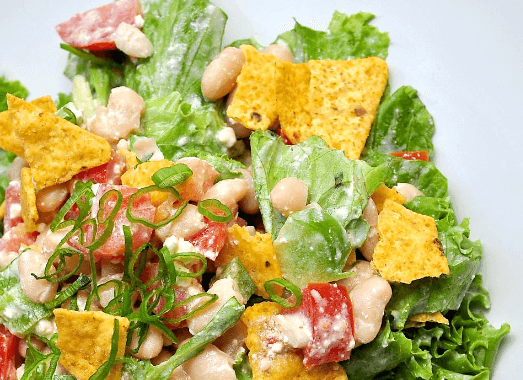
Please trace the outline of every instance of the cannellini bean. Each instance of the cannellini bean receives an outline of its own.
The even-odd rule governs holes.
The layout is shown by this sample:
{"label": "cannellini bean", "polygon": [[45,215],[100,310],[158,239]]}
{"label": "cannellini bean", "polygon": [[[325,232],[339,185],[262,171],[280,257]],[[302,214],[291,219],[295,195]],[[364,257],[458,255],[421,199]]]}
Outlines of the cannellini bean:
{"label": "cannellini bean", "polygon": [[359,284],[373,276],[377,275],[377,272],[373,269],[368,261],[362,260],[358,260],[355,264],[350,270],[354,274],[346,278],[337,281],[338,284],[346,287],[349,292],[353,289]]}
{"label": "cannellini bean", "polygon": [[65,184],[58,184],[44,188],[36,193],[36,204],[38,211],[43,212],[50,212],[56,210],[64,204],[68,197],[69,193],[68,186]]}
{"label": "cannellini bean", "polygon": [[424,195],[421,191],[414,186],[408,183],[399,183],[393,188],[401,194],[406,197],[406,202],[408,202],[414,199],[415,197]]}
{"label": "cannellini bean", "polygon": [[9,181],[20,181],[21,179],[21,169],[29,166],[27,162],[22,158],[17,156],[13,161],[10,166],[8,170],[7,174]]}
{"label": "cannellini bean", "polygon": [[379,240],[379,236],[377,228],[378,220],[378,212],[374,202],[372,198],[369,198],[367,205],[364,211],[362,216],[365,221],[369,224],[370,228],[367,238],[364,243],[359,249],[365,258],[370,261],[372,260],[373,254],[375,247]]}
{"label": "cannellini bean", "polygon": [[240,73],[244,63],[243,54],[239,48],[232,47],[228,47],[223,50],[209,63],[202,76],[201,87],[203,96],[212,101],[219,99],[231,92],[235,85],[237,77]]}
{"label": "cannellini bean", "polygon": [[[182,366],[178,366],[172,373],[169,377],[168,380],[192,380],[190,376],[189,377],[182,364]],[[151,364],[155,365],[155,366],[160,364],[168,360],[173,354],[170,352],[166,350],[162,350],[162,351],[159,355],[154,358],[151,359]]]}
{"label": "cannellini bean", "polygon": [[[20,279],[20,285],[25,295],[34,302],[39,303],[43,303],[52,300],[56,294],[58,283],[54,282],[50,282],[44,279],[37,280],[30,273],[34,273],[38,276],[43,276],[47,262],[47,258],[42,253],[32,249],[24,251],[19,257],[18,262],[18,268]],[[52,267],[50,272],[54,272],[54,267]]]}
{"label": "cannellini bean", "polygon": [[304,209],[307,203],[308,191],[308,186],[302,181],[293,177],[286,177],[278,182],[271,191],[270,196],[273,206],[282,214],[287,217],[293,213]]}
{"label": "cannellini bean", "polygon": [[[194,335],[205,327],[218,311],[231,297],[235,297],[241,304],[246,302],[238,291],[236,283],[231,278],[224,278],[215,282],[208,291],[208,293],[218,295],[218,299],[206,308],[197,313],[188,320],[188,325],[190,333]],[[199,306],[209,299],[203,296],[195,307]]]}
{"label": "cannellini bean", "polygon": [[123,86],[112,89],[109,98],[107,107],[99,106],[96,110],[95,116],[88,121],[88,127],[90,131],[104,138],[113,144],[117,143],[120,139],[126,139],[133,132],[139,128],[141,116],[145,109],[145,102],[136,92],[129,88]]}
{"label": "cannellini bean", "polygon": [[243,199],[240,200],[238,204],[240,208],[244,213],[252,215],[257,214],[260,210],[258,201],[256,197],[255,191],[255,187],[253,178],[250,167],[247,169],[238,169],[243,174],[243,178],[246,182],[248,186],[247,191]]}
{"label": "cannellini bean", "polygon": [[[159,355],[162,350],[163,346],[163,335],[160,330],[152,326],[149,326],[149,330],[147,334],[145,339],[136,354],[131,354],[135,357],[139,359],[151,359]],[[130,346],[131,349],[136,349],[138,346],[139,340],[137,332],[135,331],[132,338]]]}
{"label": "cannellini bean", "polygon": [[233,368],[234,360],[227,355],[211,344],[209,344],[202,353],[184,363],[184,368],[192,380],[207,380],[211,379],[216,380],[235,380],[236,378],[235,372]]}
{"label": "cannellini bean", "polygon": [[100,286],[99,291],[99,299],[100,305],[104,308],[114,299],[115,295],[115,283],[110,283],[106,285],[101,285],[107,283],[112,280],[116,280],[121,281],[122,279],[122,273],[119,274],[115,274],[109,275],[105,277],[101,277],[98,282]]}
{"label": "cannellini bean", "polygon": [[[145,137],[139,137],[133,144],[133,150],[137,155],[139,159],[143,161],[147,156],[149,161],[156,161],[164,159],[164,155],[163,154],[157,145],[155,140],[153,138]],[[125,139],[120,141],[126,141]]]}
{"label": "cannellini bean", "polygon": [[[173,236],[184,239],[193,235],[205,227],[206,225],[203,219],[203,215],[198,212],[198,206],[191,204],[187,204],[187,205],[180,216],[165,226],[157,229],[155,234],[164,242],[168,237]],[[177,211],[173,209],[173,214]]]}
{"label": "cannellini bean", "polygon": [[[226,119],[227,125],[233,129],[235,133],[237,139],[242,139],[250,136],[253,130],[247,128],[241,123],[236,121],[227,115]],[[233,101],[234,97],[237,87],[235,87],[229,94],[225,106],[226,111],[230,105]]]}
{"label": "cannellini bean", "polygon": [[363,344],[371,342],[377,335],[381,326],[385,308],[392,295],[392,290],[390,284],[385,280],[378,276],[372,276],[372,277],[360,283],[349,293],[352,304],[355,329],[354,335],[357,344],[359,343]]}
{"label": "cannellini bean", "polygon": [[244,347],[245,343],[246,336],[244,332],[240,323],[237,323],[236,325],[228,330],[221,336],[215,340],[213,344],[219,349],[229,356],[235,358],[240,350]]}
{"label": "cannellini bean", "polygon": [[234,129],[230,127],[224,127],[218,133],[216,137],[217,141],[223,146],[224,146],[229,149],[233,147],[236,142],[236,137]]}
{"label": "cannellini bean", "polygon": [[124,22],[121,22],[117,28],[113,36],[116,47],[127,55],[138,58],[145,58],[151,56],[153,52],[153,46],[144,33],[134,26]]}
{"label": "cannellini bean", "polygon": [[246,195],[248,190],[248,186],[247,182],[243,179],[236,178],[234,179],[229,179],[221,181],[212,186],[204,195],[202,199],[217,199],[226,206],[234,213],[237,209],[237,205],[240,200]]}
{"label": "cannellini bean", "polygon": [[288,47],[278,44],[272,44],[263,49],[261,52],[267,54],[271,54],[281,59],[292,63],[294,62],[294,58],[292,54],[292,53]]}

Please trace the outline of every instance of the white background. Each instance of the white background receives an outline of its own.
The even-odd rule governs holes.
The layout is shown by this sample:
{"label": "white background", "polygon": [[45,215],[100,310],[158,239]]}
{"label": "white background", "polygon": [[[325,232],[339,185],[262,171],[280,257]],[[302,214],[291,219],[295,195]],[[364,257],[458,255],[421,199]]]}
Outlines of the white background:
{"label": "white background", "polygon": [[[376,15],[373,25],[388,32],[392,42],[389,51],[390,80],[393,90],[402,85],[415,87],[437,123],[434,141],[436,147],[435,162],[448,179],[451,196],[459,219],[470,217],[471,237],[483,241],[484,257],[481,270],[492,300],[491,321],[496,327],[505,321],[511,324],[512,332],[503,342],[492,376],[494,380],[523,378],[523,371],[519,358],[523,358],[523,287],[521,278],[523,271],[523,162],[521,158],[523,137],[523,3],[519,1],[416,1],[329,0],[317,1],[291,0],[236,1],[216,0],[229,16],[225,42],[253,36],[263,43],[269,43],[281,32],[292,28],[294,18],[306,26],[325,29],[334,10],[350,13],[365,11]],[[0,73],[24,83],[31,90],[30,99],[50,93],[55,99],[58,92],[70,92],[72,86],[62,74],[67,54],[59,48],[60,41],[53,27],[81,11],[104,4],[105,0],[90,1],[0,0]]]}

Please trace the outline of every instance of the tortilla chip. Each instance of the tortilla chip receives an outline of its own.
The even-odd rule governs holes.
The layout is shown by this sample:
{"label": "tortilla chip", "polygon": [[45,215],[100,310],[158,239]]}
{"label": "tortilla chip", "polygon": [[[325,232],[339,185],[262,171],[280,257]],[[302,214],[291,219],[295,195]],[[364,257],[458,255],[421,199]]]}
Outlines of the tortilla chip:
{"label": "tortilla chip", "polygon": [[417,327],[423,327],[428,322],[433,322],[442,324],[449,325],[448,319],[443,316],[439,311],[434,313],[423,313],[409,316],[407,321],[405,324],[404,328]]}
{"label": "tortilla chip", "polygon": [[[127,318],[106,314],[100,311],[75,311],[64,309],[54,309],[55,320],[58,330],[58,338],[56,345],[61,351],[59,362],[73,375],[80,380],[87,380],[109,358],[115,318],[119,321],[119,337],[117,357],[122,357],[125,352],[126,339],[129,322]],[[114,365],[107,379],[121,379],[121,365]]]}
{"label": "tortilla chip", "polygon": [[252,46],[248,45],[239,46],[243,52],[245,63],[237,80],[237,88],[232,102],[227,110],[227,115],[248,128],[253,130],[260,129],[265,130],[274,125],[277,119],[276,89],[277,63],[280,59],[271,54],[262,54]]}
{"label": "tortilla chip", "polygon": [[23,219],[27,232],[32,232],[36,230],[37,226],[37,222],[39,218],[38,210],[36,206],[36,194],[33,182],[32,183],[31,170],[25,166],[21,171],[20,199],[22,219]]}
{"label": "tortilla chip", "polygon": [[134,169],[138,164],[137,155],[133,152],[126,149],[119,149],[118,148],[117,153],[122,155],[125,157],[126,161],[126,171],[128,171]]}
{"label": "tortilla chip", "polygon": [[238,257],[248,272],[253,281],[256,286],[256,294],[269,298],[264,288],[265,282],[272,279],[282,277],[281,269],[275,252],[273,246],[270,234],[262,234],[257,232],[254,236],[250,235],[248,231],[245,227],[241,227],[235,224],[228,230],[229,234],[229,238],[225,245],[219,254],[215,261],[216,267],[221,266],[231,261],[234,257]]}
{"label": "tortilla chip", "polygon": [[286,380],[293,379],[316,380],[346,380],[347,376],[342,367],[337,363],[329,363],[310,368],[306,368],[303,363],[303,358],[302,349],[284,348],[282,351],[276,352],[269,349],[271,335],[273,337],[277,334],[271,322],[271,317],[277,315],[281,310],[281,306],[272,302],[262,302],[247,308],[241,318],[241,320],[247,331],[246,344],[249,350],[249,361],[251,365],[253,373],[253,380]]}
{"label": "tortilla chip", "polygon": [[379,240],[374,251],[372,263],[374,267],[385,280],[392,282],[410,283],[415,280],[426,277],[438,277],[442,274],[449,274],[448,262],[438,239],[438,233],[435,220],[431,217],[416,213],[391,200],[385,200],[384,206],[378,218],[378,227]]}
{"label": "tortilla chip", "polygon": [[402,204],[406,202],[406,197],[399,193],[396,189],[392,188],[388,188],[386,185],[382,184],[371,196],[375,204],[378,214],[382,211],[385,200],[388,199],[397,203]]}
{"label": "tortilla chip", "polygon": [[311,128],[289,129],[282,124],[283,130],[287,136],[298,134],[300,143],[313,135],[321,136],[326,142],[328,147],[342,150],[349,159],[358,159],[363,149],[375,117],[378,106],[386,86],[388,77],[388,67],[384,60],[377,57],[362,58],[345,61],[317,60],[308,62],[311,75],[309,90],[309,104],[312,121]]}
{"label": "tortilla chip", "polygon": [[37,189],[41,189],[53,185],[66,182],[79,172],[101,165],[109,161],[111,157],[111,148],[108,142],[104,139],[91,133],[60,117],[51,112],[44,111],[39,108],[16,97],[8,94],[7,97],[10,115],[13,122],[15,134],[21,142],[24,148],[24,157],[27,161],[31,169],[31,173]]}
{"label": "tortilla chip", "polygon": [[[24,149],[21,142],[16,135],[14,130],[14,126],[10,116],[10,110],[0,112],[0,148],[15,154],[20,157],[24,158]],[[46,111],[52,112],[56,112],[56,107],[50,96],[43,96],[45,97],[38,98],[30,102],[32,104]]]}
{"label": "tortilla chip", "polygon": [[6,201],[4,200],[0,205],[0,220],[4,218],[5,216],[5,209]]}
{"label": "tortilla chip", "polygon": [[[173,162],[163,159],[165,160],[154,161],[150,161],[142,163],[137,166],[136,167],[126,171],[121,178],[123,184],[131,187],[140,188],[146,187],[155,184],[151,178],[156,171],[163,168],[173,166]],[[158,206],[166,200],[168,196],[167,192],[155,191],[150,193],[151,195],[151,202],[154,206]]]}

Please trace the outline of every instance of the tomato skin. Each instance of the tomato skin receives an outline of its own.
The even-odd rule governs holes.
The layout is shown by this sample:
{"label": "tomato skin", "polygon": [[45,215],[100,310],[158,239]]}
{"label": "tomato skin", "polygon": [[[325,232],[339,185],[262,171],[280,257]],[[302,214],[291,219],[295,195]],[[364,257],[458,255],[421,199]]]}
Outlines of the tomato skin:
{"label": "tomato skin", "polygon": [[3,325],[0,325],[0,380],[16,380],[16,369],[15,360],[18,343],[19,338],[10,333]]}
{"label": "tomato skin", "polygon": [[30,245],[34,243],[39,233],[37,232],[26,232],[24,224],[19,224],[12,228],[0,238],[0,252],[6,252],[4,253],[13,252],[18,253],[22,244],[26,245]]}
{"label": "tomato skin", "polygon": [[304,349],[304,364],[307,368],[331,362],[337,362],[348,359],[355,344],[354,335],[354,322],[351,302],[347,289],[336,284],[326,283],[310,283],[302,291],[303,299],[300,307],[282,312],[285,313],[303,313],[310,322],[312,330],[312,339]]}
{"label": "tomato skin", "polygon": [[294,145],[292,141],[289,138],[283,131],[281,128],[278,128],[275,133],[282,137],[282,140],[285,145]]}
{"label": "tomato skin", "polygon": [[406,151],[394,152],[390,153],[390,155],[408,160],[420,160],[428,162],[429,158],[428,151],[422,150],[420,151]]}
{"label": "tomato skin", "polygon": [[227,239],[227,231],[228,225],[225,223],[218,223],[204,217],[205,227],[201,230],[187,239],[195,247],[206,257],[214,261],[225,244]]}
{"label": "tomato skin", "polygon": [[[131,226],[132,236],[132,248],[137,249],[140,245],[149,241],[152,234],[152,228],[143,225],[139,223],[131,223],[127,218],[126,211],[131,195],[138,191],[137,189],[122,185],[117,185],[101,184],[94,199],[91,214],[96,215],[99,209],[99,201],[104,194],[111,190],[118,190],[122,195],[122,203],[114,218],[114,228],[111,235],[100,247],[92,252],[96,260],[103,258],[116,259],[120,259],[124,257],[125,249],[125,238],[123,232],[123,225]],[[133,201],[133,215],[153,223],[156,208],[152,205],[149,194],[144,194]],[[86,247],[93,241],[93,230],[92,225],[88,224],[83,227],[85,234],[85,244],[80,244],[78,234],[73,235],[68,242],[72,247],[79,250],[87,255],[88,251]],[[109,214],[114,207],[116,196],[106,198],[104,206],[104,218]],[[99,225],[96,235],[97,238],[101,236],[106,227]]]}
{"label": "tomato skin", "polygon": [[93,51],[115,50],[116,48],[113,37],[115,31],[119,24],[123,22],[133,25],[135,24],[135,16],[142,14],[141,3],[137,0],[121,0],[117,2],[112,2],[103,6],[81,13],[77,14],[70,19],[57,25],[56,29],[61,39],[68,44],[77,48],[86,49]]}
{"label": "tomato skin", "polygon": [[125,157],[118,153],[113,152],[110,161],[99,166],[88,169],[79,173],[74,176],[74,179],[84,182],[91,180],[95,183],[105,183],[115,185],[121,185],[121,177],[125,169]]}
{"label": "tomato skin", "polygon": [[20,201],[20,181],[11,181],[6,189],[5,196],[5,214],[3,222],[4,224],[4,233],[6,233],[14,227],[24,221],[21,215],[19,216],[11,217],[11,208],[12,206],[21,208]]}

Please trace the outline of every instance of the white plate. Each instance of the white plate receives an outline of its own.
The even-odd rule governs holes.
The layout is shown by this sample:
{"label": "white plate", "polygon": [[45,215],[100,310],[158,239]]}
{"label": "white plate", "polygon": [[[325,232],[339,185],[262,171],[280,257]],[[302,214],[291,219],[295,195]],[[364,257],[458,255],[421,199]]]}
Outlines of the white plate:
{"label": "white plate", "polygon": [[[435,119],[437,131],[434,140],[436,148],[435,162],[448,179],[451,196],[459,218],[470,217],[472,239],[481,239],[485,251],[481,272],[492,299],[491,322],[498,328],[503,321],[511,324],[512,332],[504,339],[492,376],[493,380],[510,379],[523,373],[519,358],[523,357],[523,324],[522,320],[523,228],[523,158],[523,67],[523,4],[519,2],[501,2],[490,0],[477,2],[444,0],[426,2],[393,0],[385,1],[285,0],[244,1],[216,0],[229,16],[225,41],[253,36],[263,43],[270,43],[279,33],[292,27],[294,18],[306,26],[325,29],[334,10],[350,13],[365,11],[377,15],[372,24],[389,33],[391,44],[387,61],[391,70],[390,79],[393,90],[402,85],[410,85],[418,90],[421,98]],[[15,1],[3,0],[0,9],[0,73],[24,83],[31,90],[30,99],[50,93],[55,99],[57,92],[70,92],[72,86],[63,75],[66,53],[59,48],[60,41],[54,29],[56,24],[69,18],[76,13],[109,2],[105,0],[90,1],[22,0]]]}

